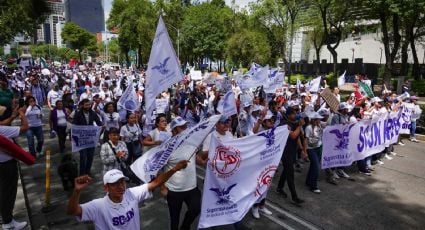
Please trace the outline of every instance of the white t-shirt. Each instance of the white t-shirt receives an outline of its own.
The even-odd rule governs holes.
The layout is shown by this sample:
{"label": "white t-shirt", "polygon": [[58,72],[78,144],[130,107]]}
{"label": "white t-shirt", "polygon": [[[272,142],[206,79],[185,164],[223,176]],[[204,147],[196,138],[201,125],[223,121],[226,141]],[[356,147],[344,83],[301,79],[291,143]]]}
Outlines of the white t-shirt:
{"label": "white t-shirt", "polygon": [[115,203],[111,201],[107,194],[105,197],[93,200],[87,203],[81,205],[82,211],[82,218],[76,218],[80,221],[93,221],[97,230],[114,229],[140,229],[140,221],[138,204],[143,201],[152,197],[152,193],[148,189],[148,184],[143,184],[143,185],[127,189],[123,196],[123,199],[121,203]]}
{"label": "white t-shirt", "polygon": [[205,139],[203,143],[202,150],[204,152],[209,150],[211,140],[212,136],[213,135],[214,135],[220,140],[230,140],[234,139],[233,135],[228,131],[226,131],[225,135],[222,135],[216,131],[210,133]]}
{"label": "white t-shirt", "polygon": [[313,131],[312,125],[308,125],[305,129],[305,137],[309,139],[307,147],[307,149],[311,149],[319,147],[322,145],[322,139],[323,131],[321,127],[318,127],[316,126]]}
{"label": "white t-shirt", "polygon": [[[21,127],[15,126],[0,126],[0,135],[2,135],[9,139],[19,136],[20,128]],[[5,162],[10,160],[14,158],[5,153],[0,151],[0,162]]]}
{"label": "white t-shirt", "polygon": [[57,125],[60,126],[67,126],[67,122],[65,113],[61,110],[57,110]]}
{"label": "white t-shirt", "polygon": [[103,113],[103,119],[105,126],[105,128],[108,132],[111,127],[119,128],[119,121],[120,117],[118,113],[116,112],[111,113],[113,114],[107,113]]}
{"label": "white t-shirt", "polygon": [[56,101],[60,99],[61,97],[61,93],[58,91],[50,90],[48,93],[47,98],[49,101],[51,105],[51,106],[55,106],[56,105]]}
{"label": "white t-shirt", "polygon": [[120,134],[121,137],[124,142],[129,142],[138,141],[141,135],[142,135],[142,131],[139,126],[140,125],[135,124],[132,126],[131,126],[127,124],[121,127]]}
{"label": "white t-shirt", "polygon": [[188,163],[186,168],[176,172],[165,184],[170,191],[179,192],[189,191],[197,187],[196,166],[196,156],[192,156],[192,154],[197,148],[189,145],[184,145],[173,151],[167,163],[164,167],[164,172],[168,171],[175,167],[177,163],[183,160],[189,160],[190,157],[192,157]]}
{"label": "white t-shirt", "polygon": [[27,109],[26,114],[27,120],[28,118],[28,123],[29,127],[37,127],[42,126],[42,112],[39,106],[29,106]]}

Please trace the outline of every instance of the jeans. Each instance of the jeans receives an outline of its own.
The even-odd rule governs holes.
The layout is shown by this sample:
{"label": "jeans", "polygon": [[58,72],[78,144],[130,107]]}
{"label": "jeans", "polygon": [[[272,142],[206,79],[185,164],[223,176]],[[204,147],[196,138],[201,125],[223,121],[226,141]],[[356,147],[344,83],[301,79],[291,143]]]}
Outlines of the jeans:
{"label": "jeans", "polygon": [[65,144],[67,135],[66,130],[66,126],[57,126],[56,132],[57,132],[59,148],[59,152],[62,153],[64,152],[65,148]]}
{"label": "jeans", "polygon": [[416,121],[411,121],[410,137],[411,139],[415,139],[416,137]]}
{"label": "jeans", "polygon": [[[194,189],[187,191],[182,192],[178,192],[168,191],[167,200],[169,210],[170,218],[170,230],[191,230],[191,225],[200,213],[201,209],[201,193],[198,188],[194,188]],[[183,202],[187,205],[187,211],[184,217],[183,222],[180,228],[179,227],[180,214]]]}
{"label": "jeans", "polygon": [[6,224],[10,223],[13,219],[13,211],[15,203],[17,191],[18,179],[18,168],[16,160],[13,159],[8,161],[0,163],[0,210],[3,223]]}
{"label": "jeans", "polygon": [[[37,126],[39,127],[29,127],[29,128],[26,133],[27,138],[28,142],[29,152],[34,156],[36,156],[36,152],[41,152],[44,142],[44,138],[42,126]],[[34,140],[34,135],[37,139],[37,146],[35,149]]]}
{"label": "jeans", "polygon": [[307,174],[306,181],[306,185],[312,190],[318,189],[317,183],[319,175],[320,165],[320,163],[321,147],[317,147],[319,148],[308,149],[308,157],[310,161],[310,165],[309,170]]}
{"label": "jeans", "polygon": [[96,148],[88,148],[79,151],[80,155],[80,176],[82,175],[86,175],[90,174],[90,172],[93,160],[95,149]]}

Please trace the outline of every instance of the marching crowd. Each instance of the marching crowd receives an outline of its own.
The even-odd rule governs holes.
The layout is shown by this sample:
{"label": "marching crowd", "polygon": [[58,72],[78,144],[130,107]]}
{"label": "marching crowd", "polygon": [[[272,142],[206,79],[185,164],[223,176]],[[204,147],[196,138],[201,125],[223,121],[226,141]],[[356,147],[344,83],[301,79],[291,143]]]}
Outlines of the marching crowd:
{"label": "marching crowd", "polygon": [[[68,204],[68,213],[77,216],[80,221],[93,220],[97,229],[140,229],[140,223],[138,203],[151,197],[154,189],[159,188],[169,207],[171,229],[190,229],[201,210],[201,192],[198,188],[196,176],[196,165],[204,167],[207,163],[209,143],[212,135],[223,140],[243,137],[286,124],[290,132],[281,161],[283,169],[280,173],[276,192],[286,199],[284,188],[286,182],[294,204],[300,205],[304,202],[297,194],[294,178],[301,165],[310,163],[305,183],[313,193],[320,194],[318,180],[321,167],[322,141],[323,129],[327,126],[354,123],[361,120],[374,118],[406,106],[412,108],[410,141],[415,142],[416,122],[422,111],[417,103],[418,97],[410,95],[408,84],[404,86],[401,96],[385,89],[380,97],[369,97],[358,88],[346,98],[340,95],[338,87],[331,86],[332,93],[340,102],[337,111],[332,111],[324,99],[319,96],[320,92],[310,92],[306,82],[295,85],[286,85],[274,93],[266,93],[262,87],[246,91],[240,89],[236,81],[231,81],[231,89],[236,96],[237,114],[229,117],[222,116],[216,125],[215,130],[205,140],[196,157],[189,161],[190,155],[184,153],[172,154],[161,173],[152,181],[145,184],[125,172],[125,168],[149,150],[207,118],[222,112],[221,103],[224,89],[201,81],[191,81],[189,77],[156,97],[156,110],[151,121],[146,120],[144,104],[145,72],[131,69],[106,69],[100,66],[80,68],[50,67],[48,74],[39,68],[25,70],[8,70],[4,68],[0,71],[0,134],[12,138],[25,133],[28,141],[28,151],[35,157],[43,156],[44,146],[43,126],[47,119],[51,137],[58,137],[57,151],[63,153],[69,150],[69,133],[72,125],[93,125],[102,127],[99,156],[103,165],[103,182],[107,196],[79,205],[80,192],[92,181],[93,174],[91,170],[96,148],[88,148],[79,151],[79,177],[75,179],[74,190]],[[0,206],[4,229],[22,229],[27,223],[14,221],[12,213],[16,196],[17,176],[17,161],[0,151]],[[390,144],[381,152],[356,162],[359,173],[371,176],[377,165],[384,164],[383,160],[391,160],[395,154]],[[130,111],[117,103],[128,85],[134,86],[141,109]],[[343,167],[326,169],[326,182],[337,185],[340,178],[352,179]],[[254,218],[273,214],[265,205],[265,198],[252,207],[251,212]],[[21,127],[9,126],[18,115],[21,121]],[[188,210],[180,222],[180,214],[184,202]],[[235,229],[249,229],[239,222],[234,224]],[[360,74],[355,81],[369,83]],[[138,186],[127,188],[127,179]],[[44,119],[43,109],[49,109],[48,118]],[[329,87],[323,80],[319,91]],[[404,145],[401,139],[398,145]]]}

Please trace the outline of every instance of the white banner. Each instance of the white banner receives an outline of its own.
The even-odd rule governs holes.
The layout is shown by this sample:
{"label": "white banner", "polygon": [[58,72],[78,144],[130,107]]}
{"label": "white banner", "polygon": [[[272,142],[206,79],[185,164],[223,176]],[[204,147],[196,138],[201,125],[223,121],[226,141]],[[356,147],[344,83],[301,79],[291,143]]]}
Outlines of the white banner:
{"label": "white banner", "polygon": [[338,87],[340,87],[344,85],[345,85],[345,79],[346,71],[344,71],[344,73],[339,77],[338,78]]}
{"label": "white banner", "polygon": [[164,23],[161,16],[159,19],[157,28],[153,42],[147,69],[146,74],[145,100],[146,106],[146,117],[148,121],[150,120],[152,113],[155,108],[155,99],[158,94],[166,90],[167,88],[176,83],[183,80],[183,77],[177,57]]}
{"label": "white banner", "polygon": [[265,90],[266,93],[275,93],[276,91],[276,89],[281,88],[284,81],[284,72],[279,72],[278,69],[271,69],[270,72],[268,79],[268,86]]}
{"label": "white banner", "polygon": [[237,79],[237,82],[240,88],[243,90],[256,87],[263,85],[263,86],[267,87],[268,78],[269,72],[269,68],[267,65],[266,67],[262,67],[261,70],[260,70],[251,77],[250,75],[245,74],[244,76]]}
{"label": "white banner", "polygon": [[227,117],[229,117],[235,114],[237,114],[236,99],[234,93],[231,91],[229,91],[222,97],[219,103],[217,110],[223,115]]}
{"label": "white banner", "polygon": [[401,128],[400,133],[403,134],[410,134],[411,124],[411,117],[414,106],[412,103],[404,103],[404,105],[400,108],[402,112],[400,121],[401,125]]}
{"label": "white banner", "polygon": [[101,131],[102,127],[98,126],[87,125],[72,125],[71,130],[71,136],[72,152],[77,152],[80,150],[88,148],[96,147],[97,143],[99,143],[99,138]]}
{"label": "white banner", "polygon": [[[193,153],[195,153],[197,149],[202,143],[206,137],[213,129],[221,116],[222,115],[215,115],[206,120],[202,121],[192,128],[178,135],[173,137],[161,144],[161,145],[151,149],[145,153],[140,157],[130,166],[132,170],[141,180],[145,182],[149,182],[155,178],[159,170],[163,168],[166,163],[167,163],[170,156],[173,152],[182,151],[190,151]],[[191,159],[195,161],[195,158]]]}
{"label": "white banner", "polygon": [[264,131],[258,134],[238,139],[225,141],[221,142],[212,135],[211,143],[208,156],[208,164],[204,184],[201,213],[198,228],[205,228],[234,223],[241,220],[255,203],[266,193],[271,184],[275,173],[278,167],[289,133],[287,126],[281,126],[276,128]]}
{"label": "white banner", "polygon": [[320,76],[310,81],[309,82],[306,88],[311,92],[319,92],[320,86],[321,78]]}
{"label": "white banner", "polygon": [[132,80],[127,87],[124,92],[121,96],[117,103],[118,107],[126,109],[126,110],[134,112],[135,111],[139,110],[140,106],[140,102],[139,102],[137,94],[136,94],[133,82]]}
{"label": "white banner", "polygon": [[385,147],[396,142],[398,138],[401,128],[400,119],[401,121],[401,113],[396,113],[394,112],[385,116],[379,117],[373,120],[363,120],[359,122],[351,124],[329,126],[324,129],[322,140],[323,142],[322,161],[322,169],[334,167],[347,166],[351,165],[355,161],[361,160],[373,154],[383,151]]}

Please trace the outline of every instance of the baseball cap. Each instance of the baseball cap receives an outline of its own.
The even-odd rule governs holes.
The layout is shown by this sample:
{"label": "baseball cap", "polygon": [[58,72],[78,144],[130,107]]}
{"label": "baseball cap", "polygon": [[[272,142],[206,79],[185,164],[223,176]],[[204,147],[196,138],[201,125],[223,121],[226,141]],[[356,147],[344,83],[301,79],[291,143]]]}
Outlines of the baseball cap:
{"label": "baseball cap", "polygon": [[379,102],[383,102],[381,101],[383,100],[378,97],[374,97],[369,101],[372,103]]}
{"label": "baseball cap", "polygon": [[226,123],[229,122],[229,117],[222,115],[219,120],[218,122],[222,123]]}
{"label": "baseball cap", "polygon": [[273,118],[274,116],[274,115],[271,111],[267,111],[266,116],[265,114],[264,120],[268,120]]}
{"label": "baseball cap", "polygon": [[103,181],[104,185],[114,183],[123,178],[126,180],[129,180],[129,178],[125,176],[124,175],[121,170],[115,169],[113,169],[106,172],[103,177]]}
{"label": "baseball cap", "polygon": [[322,119],[323,118],[318,112],[314,112],[310,114],[309,117],[311,119]]}
{"label": "baseball cap", "polygon": [[411,95],[410,100],[417,100],[420,99],[416,96],[412,96]]}
{"label": "baseball cap", "polygon": [[316,112],[321,116],[329,116],[330,115],[330,111],[328,109],[324,108],[320,109]]}
{"label": "baseball cap", "polygon": [[344,102],[340,104],[338,110],[341,110],[348,109],[348,107],[347,103]]}
{"label": "baseball cap", "polygon": [[177,117],[175,117],[172,121],[170,125],[170,128],[173,129],[176,127],[185,125],[188,122],[181,117],[179,116]]}

